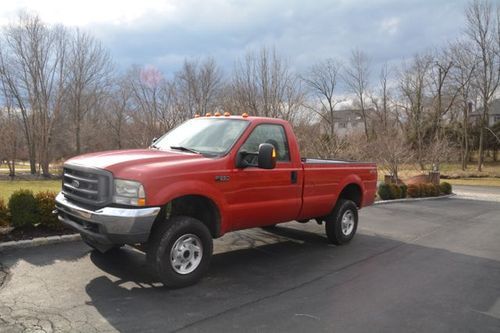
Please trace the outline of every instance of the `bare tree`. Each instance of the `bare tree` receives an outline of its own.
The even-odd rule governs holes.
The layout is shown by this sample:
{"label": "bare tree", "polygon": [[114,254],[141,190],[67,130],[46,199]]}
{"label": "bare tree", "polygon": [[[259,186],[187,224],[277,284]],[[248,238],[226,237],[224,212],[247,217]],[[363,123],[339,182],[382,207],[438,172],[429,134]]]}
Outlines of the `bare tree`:
{"label": "bare tree", "polygon": [[426,129],[429,123],[428,118],[429,107],[425,105],[428,99],[428,75],[434,60],[431,55],[416,55],[409,66],[404,65],[400,75],[401,106],[404,110],[407,121],[406,126],[406,132],[407,138],[416,150],[416,159],[423,171],[425,168],[425,137]]}
{"label": "bare tree", "polygon": [[302,76],[302,79],[308,88],[309,95],[311,99],[305,106],[320,116],[328,125],[330,138],[335,138],[335,108],[339,101],[339,100],[335,95],[335,90],[337,86],[337,82],[341,65],[340,63],[332,59],[327,59],[311,66],[306,75]]}
{"label": "bare tree", "polygon": [[432,99],[432,104],[433,114],[431,114],[430,129],[430,137],[432,137],[438,141],[442,139],[444,126],[443,122],[447,114],[454,105],[455,101],[459,94],[459,90],[454,85],[450,74],[454,68],[454,63],[445,49],[443,53],[438,54],[433,58],[435,59],[434,64],[431,65],[429,73],[430,79],[430,95]]}
{"label": "bare tree", "polygon": [[49,28],[36,15],[20,14],[18,22],[10,25],[4,30],[2,46],[2,52],[0,56],[0,73],[10,95],[15,103],[15,108],[20,110],[23,122],[25,137],[29,152],[31,172],[36,173],[36,153],[38,149],[38,157],[43,175],[49,176],[50,150],[55,121],[61,113],[62,100],[64,89],[64,65],[66,53],[66,30],[60,27]]}
{"label": "bare tree", "polygon": [[234,109],[240,112],[249,112],[254,115],[270,117],[277,117],[287,119],[293,119],[293,112],[297,111],[302,102],[303,93],[300,85],[297,81],[297,76],[292,73],[284,60],[280,58],[274,49],[270,51],[266,48],[262,48],[258,55],[250,52],[245,56],[244,60],[237,63],[233,77],[232,88],[232,104]]}
{"label": "bare tree", "polygon": [[500,78],[499,49],[500,35],[499,27],[500,23],[497,9],[497,16],[493,16],[493,8],[491,3],[486,0],[475,0],[469,4],[466,10],[466,21],[467,19],[466,34],[470,39],[473,46],[473,51],[478,59],[477,75],[474,76],[474,82],[478,89],[482,106],[482,115],[480,121],[479,146],[478,171],[481,171],[484,160],[484,130],[487,125],[487,121],[489,114],[489,109],[490,103],[498,87]]}
{"label": "bare tree", "polygon": [[367,141],[369,139],[368,116],[368,107],[367,103],[368,95],[368,88],[370,72],[370,62],[368,56],[362,51],[358,49],[354,49],[351,54],[348,65],[345,69],[344,74],[344,80],[351,92],[355,95],[357,103],[360,109],[364,125],[364,130]]}
{"label": "bare tree", "polygon": [[473,102],[472,101],[476,99],[475,87],[472,80],[476,73],[478,59],[475,58],[469,47],[470,47],[468,43],[460,41],[451,44],[448,50],[450,59],[454,64],[454,68],[451,73],[451,79],[458,94],[457,101],[462,119],[461,124],[461,131],[462,135],[461,146],[462,150],[461,157],[462,170],[466,170],[470,155],[469,124],[469,113],[472,107]]}
{"label": "bare tree", "polygon": [[186,59],[181,70],[176,74],[175,79],[177,86],[177,91],[179,95],[179,100],[184,106],[188,117],[192,117],[196,114],[214,113],[219,108],[219,100],[221,92],[223,75],[220,69],[213,58],[208,58],[201,62],[196,60],[188,61]]}
{"label": "bare tree", "polygon": [[390,70],[387,64],[384,64],[380,70],[379,81],[379,90],[377,95],[372,94],[370,97],[371,103],[374,109],[374,117],[372,127],[378,130],[383,132],[387,129],[390,124],[391,120],[391,103],[392,105],[391,97],[392,99],[389,84],[390,74]]}
{"label": "bare tree", "polygon": [[385,131],[384,135],[380,135],[369,142],[367,149],[369,157],[378,162],[379,167],[386,170],[393,179],[397,183],[399,179],[399,172],[401,165],[410,162],[413,157],[412,149],[408,145],[401,130],[397,126],[389,125]]}
{"label": "bare tree", "polygon": [[77,29],[71,37],[69,53],[66,59],[67,78],[66,97],[73,120],[75,140],[75,154],[80,154],[82,150],[81,135],[82,124],[86,118],[86,116],[96,105],[104,95],[110,83],[112,69],[111,60],[109,54],[99,42],[89,34]]}

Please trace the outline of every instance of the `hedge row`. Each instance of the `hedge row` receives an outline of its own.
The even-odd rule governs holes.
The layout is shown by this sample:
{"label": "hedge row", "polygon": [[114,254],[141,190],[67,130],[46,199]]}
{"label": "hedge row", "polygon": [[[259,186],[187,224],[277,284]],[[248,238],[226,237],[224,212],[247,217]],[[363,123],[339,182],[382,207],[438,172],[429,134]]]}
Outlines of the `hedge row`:
{"label": "hedge row", "polygon": [[30,190],[26,190],[22,189],[14,192],[10,197],[7,206],[1,198],[0,201],[0,226],[11,226],[15,228],[28,228],[40,225],[53,230],[62,230],[64,227],[55,214],[51,214],[55,207],[55,199],[56,193],[48,191],[35,194]]}
{"label": "hedge row", "polygon": [[451,194],[452,190],[452,185],[446,182],[443,182],[439,185],[435,185],[430,183],[422,184],[414,184],[406,186],[405,184],[381,184],[378,189],[378,193],[379,197],[383,200],[390,200],[409,197],[413,198],[438,196],[442,194]]}

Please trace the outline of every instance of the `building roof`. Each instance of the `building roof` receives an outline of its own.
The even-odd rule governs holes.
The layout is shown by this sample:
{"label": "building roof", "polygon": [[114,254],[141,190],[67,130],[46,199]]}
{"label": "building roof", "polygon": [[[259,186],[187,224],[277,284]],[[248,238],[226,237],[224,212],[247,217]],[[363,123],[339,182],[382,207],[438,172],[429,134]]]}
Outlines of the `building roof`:
{"label": "building roof", "polygon": [[362,122],[361,111],[356,109],[346,109],[342,110],[336,110],[334,113],[334,120],[337,122]]}

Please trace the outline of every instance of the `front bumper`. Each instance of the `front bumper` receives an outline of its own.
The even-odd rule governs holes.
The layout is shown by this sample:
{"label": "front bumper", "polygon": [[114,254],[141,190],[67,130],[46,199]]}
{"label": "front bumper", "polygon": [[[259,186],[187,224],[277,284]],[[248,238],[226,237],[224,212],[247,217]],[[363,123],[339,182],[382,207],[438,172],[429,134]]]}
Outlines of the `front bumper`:
{"label": "front bumper", "polygon": [[66,225],[76,230],[94,242],[104,245],[123,244],[132,244],[143,243],[147,241],[153,224],[160,211],[161,207],[135,208],[127,208],[105,207],[94,211],[83,208],[67,200],[63,194],[59,193],[56,197],[56,206],[59,220]]}

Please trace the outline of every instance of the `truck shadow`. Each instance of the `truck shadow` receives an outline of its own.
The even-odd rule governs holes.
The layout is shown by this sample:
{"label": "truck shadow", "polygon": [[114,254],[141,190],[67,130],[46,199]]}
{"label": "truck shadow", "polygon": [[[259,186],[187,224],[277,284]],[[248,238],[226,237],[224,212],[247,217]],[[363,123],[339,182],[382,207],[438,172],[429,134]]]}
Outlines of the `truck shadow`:
{"label": "truck shadow", "polygon": [[[428,311],[420,304],[433,304],[437,296],[446,308],[452,304],[488,311],[499,298],[491,290],[492,281],[500,281],[500,262],[397,241],[381,237],[360,234],[347,246],[337,247],[329,245],[323,237],[317,234],[288,228],[279,228],[276,232],[291,239],[278,243],[217,254],[213,258],[211,267],[206,277],[194,286],[175,290],[164,289],[152,276],[146,267],[144,255],[127,248],[109,257],[93,252],[90,257],[98,267],[113,276],[100,276],[90,281],[86,287],[92,306],[119,332],[151,331],[166,332],[186,328],[201,331],[225,331],[245,327],[251,330],[253,325],[264,322],[277,330],[298,330],[292,322],[271,319],[268,310],[281,314],[278,309],[285,305],[290,311],[303,310],[320,300],[333,309],[360,308],[347,317],[332,310],[329,319],[316,328],[321,331],[332,331],[334,325],[358,323],[358,316],[363,316],[366,323],[373,310],[370,306],[374,301],[381,308],[376,311],[393,311],[392,304],[403,302],[411,316],[403,319],[387,317],[387,322],[395,329],[403,322],[423,328],[419,315],[428,316],[418,311]],[[444,316],[438,311],[432,315],[434,320],[445,322],[450,327],[474,328],[479,322],[500,328],[500,321],[469,310],[464,316],[464,309],[458,308]],[[315,296],[314,301],[307,296],[311,291]],[[471,265],[482,268],[478,270],[471,269]],[[470,288],[463,289],[464,280]],[[357,330],[369,329],[365,326]]]}

